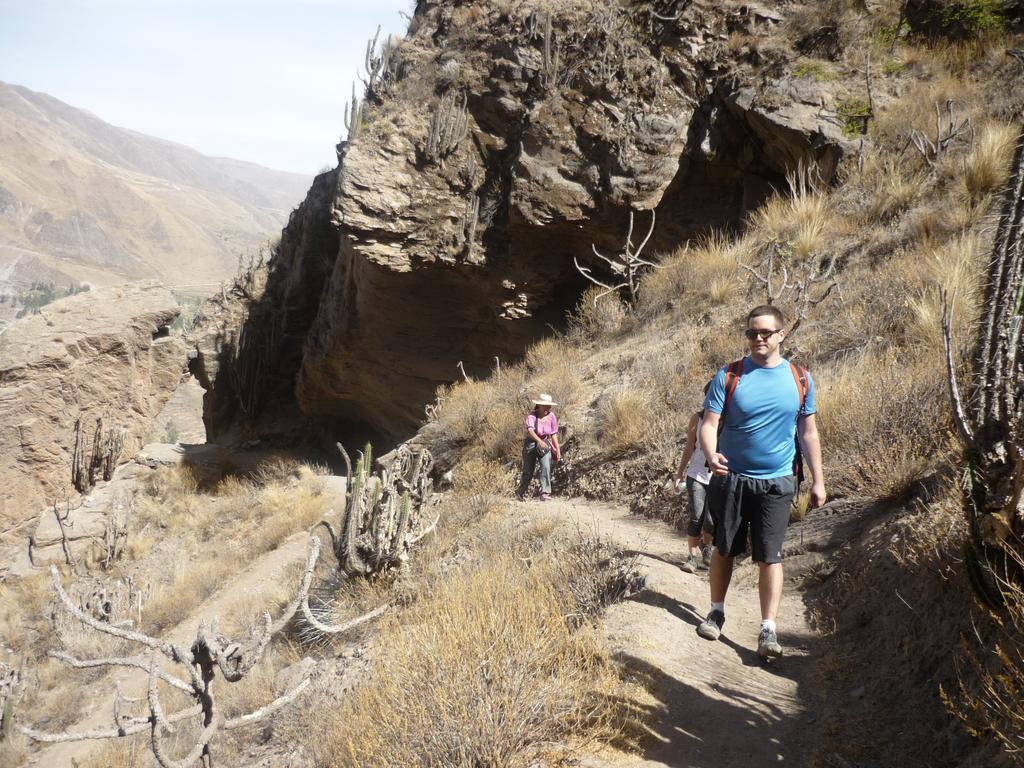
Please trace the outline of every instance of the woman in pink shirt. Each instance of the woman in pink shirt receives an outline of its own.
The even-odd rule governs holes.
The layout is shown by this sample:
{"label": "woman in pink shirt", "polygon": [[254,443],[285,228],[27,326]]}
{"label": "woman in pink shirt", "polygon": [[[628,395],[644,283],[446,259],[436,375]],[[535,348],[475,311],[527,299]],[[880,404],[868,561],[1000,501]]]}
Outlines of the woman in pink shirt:
{"label": "woman in pink shirt", "polygon": [[541,394],[538,399],[532,401],[534,407],[526,419],[526,434],[523,446],[523,466],[521,479],[516,494],[517,498],[522,501],[533,478],[535,467],[539,460],[541,468],[540,479],[542,501],[548,501],[551,491],[551,484],[550,480],[552,460],[559,461],[560,451],[557,438],[558,426],[557,418],[552,408],[557,405],[549,394]]}

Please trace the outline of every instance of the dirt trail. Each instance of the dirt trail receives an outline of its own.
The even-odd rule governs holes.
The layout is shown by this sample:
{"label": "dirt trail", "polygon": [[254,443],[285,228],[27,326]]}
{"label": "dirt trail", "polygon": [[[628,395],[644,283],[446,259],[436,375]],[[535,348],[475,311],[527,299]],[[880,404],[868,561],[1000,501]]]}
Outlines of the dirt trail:
{"label": "dirt trail", "polygon": [[643,726],[639,739],[639,755],[611,750],[582,762],[589,768],[626,768],[664,766],[676,768],[757,768],[780,765],[803,766],[815,733],[815,715],[808,708],[811,701],[811,652],[815,636],[807,623],[800,592],[787,583],[780,612],[779,633],[787,655],[767,667],[756,656],[759,613],[755,567],[748,561],[736,567],[726,606],[727,619],[722,639],[714,643],[699,638],[695,630],[709,607],[707,573],[686,574],[677,567],[685,555],[686,539],[667,524],[630,515],[626,508],[576,500],[553,499],[546,504],[532,503],[530,508],[563,517],[628,551],[637,552],[647,573],[646,589],[609,609],[604,624],[613,655],[642,687],[635,702],[642,712]]}

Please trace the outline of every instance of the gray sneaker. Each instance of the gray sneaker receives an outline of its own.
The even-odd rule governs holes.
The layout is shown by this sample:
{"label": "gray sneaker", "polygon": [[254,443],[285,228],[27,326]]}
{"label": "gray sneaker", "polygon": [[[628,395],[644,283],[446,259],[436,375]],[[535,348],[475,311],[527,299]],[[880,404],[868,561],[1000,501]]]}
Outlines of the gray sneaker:
{"label": "gray sneaker", "polygon": [[783,654],[783,649],[778,640],[776,632],[767,628],[762,628],[759,635],[757,653],[762,659],[775,658],[780,658]]}
{"label": "gray sneaker", "polygon": [[712,557],[712,544],[702,546],[702,554],[700,566],[702,570],[706,570],[710,569]]}
{"label": "gray sneaker", "polygon": [[705,620],[697,627],[697,632],[700,637],[713,641],[719,639],[725,620],[725,616],[722,611],[715,609],[710,612]]}
{"label": "gray sneaker", "polygon": [[688,557],[686,561],[680,565],[680,569],[684,572],[689,573],[696,573],[698,566],[698,558],[691,554]]}

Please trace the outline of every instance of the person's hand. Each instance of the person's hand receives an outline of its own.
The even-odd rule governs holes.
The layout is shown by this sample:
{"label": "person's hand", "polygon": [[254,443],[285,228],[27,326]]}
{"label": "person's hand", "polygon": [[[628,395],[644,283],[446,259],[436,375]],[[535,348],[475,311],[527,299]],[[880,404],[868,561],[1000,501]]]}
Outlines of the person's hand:
{"label": "person's hand", "polygon": [[819,482],[812,485],[810,492],[808,508],[813,509],[819,508],[825,504],[827,497],[824,482]]}
{"label": "person's hand", "polygon": [[708,465],[713,475],[722,476],[728,474],[728,460],[722,453],[713,453],[708,459]]}

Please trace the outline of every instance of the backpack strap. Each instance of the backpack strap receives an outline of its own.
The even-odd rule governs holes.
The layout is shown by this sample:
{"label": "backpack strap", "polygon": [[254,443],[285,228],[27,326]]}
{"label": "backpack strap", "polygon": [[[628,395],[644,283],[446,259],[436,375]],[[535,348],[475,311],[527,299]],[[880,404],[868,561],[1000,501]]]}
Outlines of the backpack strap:
{"label": "backpack strap", "polygon": [[724,425],[726,412],[732,397],[742,375],[744,359],[731,362],[726,368],[725,381],[725,395],[721,417],[721,424]]}
{"label": "backpack strap", "polygon": [[[797,419],[804,415],[805,404],[809,386],[807,369],[797,363],[790,361],[790,368],[795,381],[799,397],[799,406]],[[796,478],[797,491],[794,496],[795,505],[799,496],[799,486],[804,478],[802,452],[798,433],[795,440],[795,447],[793,473]]]}
{"label": "backpack strap", "polygon": [[797,387],[799,398],[799,406],[798,417],[804,415],[804,409],[809,387],[807,369],[799,364],[790,361],[790,368],[794,378]]}

